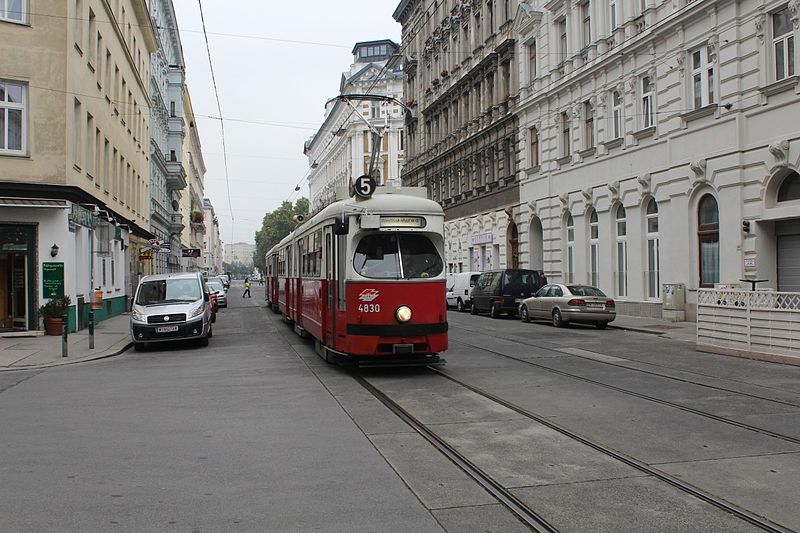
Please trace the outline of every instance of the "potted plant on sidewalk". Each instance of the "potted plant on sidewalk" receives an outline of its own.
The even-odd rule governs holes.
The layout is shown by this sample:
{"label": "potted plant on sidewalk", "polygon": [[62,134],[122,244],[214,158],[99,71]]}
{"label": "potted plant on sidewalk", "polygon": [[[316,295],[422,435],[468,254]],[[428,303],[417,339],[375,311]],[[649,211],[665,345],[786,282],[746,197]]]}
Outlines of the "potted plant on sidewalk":
{"label": "potted plant on sidewalk", "polygon": [[44,319],[45,329],[48,335],[61,335],[63,328],[63,315],[65,315],[71,303],[69,296],[58,296],[52,298],[39,309],[40,314]]}

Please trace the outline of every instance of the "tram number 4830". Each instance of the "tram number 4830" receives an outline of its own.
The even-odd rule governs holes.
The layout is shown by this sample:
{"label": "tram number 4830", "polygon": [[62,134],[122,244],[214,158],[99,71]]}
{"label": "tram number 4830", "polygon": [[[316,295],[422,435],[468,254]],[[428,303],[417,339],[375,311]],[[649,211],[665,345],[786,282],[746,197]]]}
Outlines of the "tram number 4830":
{"label": "tram number 4830", "polygon": [[359,304],[358,311],[364,313],[379,313],[381,309],[380,304]]}

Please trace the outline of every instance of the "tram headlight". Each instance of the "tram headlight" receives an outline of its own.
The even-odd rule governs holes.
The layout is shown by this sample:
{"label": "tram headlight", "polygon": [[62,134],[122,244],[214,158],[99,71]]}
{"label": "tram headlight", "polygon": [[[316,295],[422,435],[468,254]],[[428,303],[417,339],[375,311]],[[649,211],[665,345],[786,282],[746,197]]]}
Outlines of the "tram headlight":
{"label": "tram headlight", "polygon": [[412,313],[411,309],[407,306],[400,306],[396,311],[395,315],[397,320],[404,323],[410,321],[412,317]]}

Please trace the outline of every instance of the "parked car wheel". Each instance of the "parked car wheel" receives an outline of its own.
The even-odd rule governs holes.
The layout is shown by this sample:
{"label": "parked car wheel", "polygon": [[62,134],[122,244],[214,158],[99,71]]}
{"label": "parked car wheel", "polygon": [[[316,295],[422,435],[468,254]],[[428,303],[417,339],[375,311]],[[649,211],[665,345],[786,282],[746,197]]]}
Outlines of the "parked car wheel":
{"label": "parked car wheel", "polygon": [[199,339],[197,340],[199,346],[204,347],[209,345],[209,339],[210,335],[209,335]]}
{"label": "parked car wheel", "polygon": [[146,351],[147,347],[147,344],[143,342],[134,342],[134,350],[138,352]]}
{"label": "parked car wheel", "polygon": [[599,329],[607,329],[608,325],[608,322],[606,321],[599,321],[595,323],[596,328]]}
{"label": "parked car wheel", "polygon": [[520,312],[519,313],[521,321],[526,322],[526,323],[530,322],[530,318],[527,306],[523,304],[520,308]]}
{"label": "parked car wheel", "polygon": [[563,320],[562,316],[559,310],[555,309],[552,313],[552,322],[553,326],[558,327],[565,327],[567,324],[567,322]]}
{"label": "parked car wheel", "polygon": [[500,312],[498,307],[497,302],[492,302],[490,309],[490,317],[494,319],[496,319],[500,317]]}
{"label": "parked car wheel", "polygon": [[478,310],[476,305],[474,301],[471,303],[470,312],[472,315],[476,315],[478,314]]}
{"label": "parked car wheel", "polygon": [[209,332],[207,336],[209,339],[213,337],[213,329],[210,325],[209,328]]}
{"label": "parked car wheel", "polygon": [[463,312],[466,311],[466,307],[464,303],[460,297],[457,301],[457,306],[456,304],[457,309],[459,312]]}

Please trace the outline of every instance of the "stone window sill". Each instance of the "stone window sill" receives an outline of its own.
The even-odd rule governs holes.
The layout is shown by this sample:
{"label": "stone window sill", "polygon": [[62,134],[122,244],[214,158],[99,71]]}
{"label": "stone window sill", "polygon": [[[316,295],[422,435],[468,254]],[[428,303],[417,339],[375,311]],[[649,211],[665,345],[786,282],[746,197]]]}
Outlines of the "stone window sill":
{"label": "stone window sill", "polygon": [[800,80],[799,76],[795,75],[772,83],[763,87],[759,87],[759,91],[766,96],[772,96],[794,88]]}
{"label": "stone window sill", "polygon": [[622,146],[623,142],[623,137],[619,137],[612,140],[606,142],[604,145],[606,149],[610,149]]}
{"label": "stone window sill", "polygon": [[535,165],[526,169],[526,173],[529,175],[538,173],[540,170],[541,166],[539,165]]}
{"label": "stone window sill", "polygon": [[718,108],[718,104],[713,103],[708,105],[707,105],[679,115],[684,122],[689,122],[694,120],[714,114]]}
{"label": "stone window sill", "polygon": [[556,159],[556,162],[561,166],[563,166],[571,162],[572,158],[571,154]]}
{"label": "stone window sill", "polygon": [[592,147],[579,151],[578,153],[581,158],[586,158],[595,155],[596,151],[596,147]]}
{"label": "stone window sill", "polygon": [[642,129],[638,131],[633,133],[634,138],[638,140],[645,139],[643,138],[651,137],[655,134],[656,128],[655,126],[650,126],[650,127]]}

